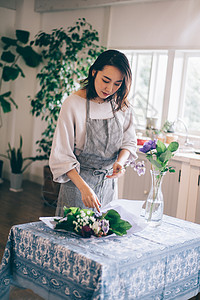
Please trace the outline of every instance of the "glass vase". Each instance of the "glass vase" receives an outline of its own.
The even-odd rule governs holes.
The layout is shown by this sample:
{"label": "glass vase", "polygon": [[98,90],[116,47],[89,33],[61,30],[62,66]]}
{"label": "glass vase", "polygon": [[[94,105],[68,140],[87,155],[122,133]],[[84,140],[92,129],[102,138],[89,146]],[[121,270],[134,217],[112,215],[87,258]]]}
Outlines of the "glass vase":
{"label": "glass vase", "polygon": [[164,203],[162,189],[162,184],[163,176],[166,174],[160,171],[150,170],[152,183],[150,193],[149,191],[148,197],[146,201],[145,214],[145,219],[147,223],[151,226],[157,226],[161,224],[163,216]]}

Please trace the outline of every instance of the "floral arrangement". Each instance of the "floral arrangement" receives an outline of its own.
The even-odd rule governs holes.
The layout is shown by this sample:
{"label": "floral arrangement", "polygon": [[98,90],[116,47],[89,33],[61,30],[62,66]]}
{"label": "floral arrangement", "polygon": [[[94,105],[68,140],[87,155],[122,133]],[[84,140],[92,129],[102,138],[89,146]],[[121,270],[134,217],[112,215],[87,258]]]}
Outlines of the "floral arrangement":
{"label": "floral arrangement", "polygon": [[169,160],[174,156],[174,152],[177,151],[178,147],[179,147],[179,143],[174,141],[169,144],[168,147],[162,142],[159,140],[154,139],[144,143],[143,147],[138,150],[144,153],[146,153],[147,158],[150,162],[154,169],[159,171],[162,173],[164,173],[168,171],[171,172],[175,172],[175,171],[172,167],[168,165]]}
{"label": "floral arrangement", "polygon": [[161,185],[162,179],[165,173],[169,171],[170,173],[175,172],[174,168],[168,165],[170,159],[174,156],[174,152],[178,149],[179,145],[178,142],[172,142],[167,146],[159,140],[154,139],[144,143],[143,147],[138,150],[145,153],[147,158],[151,164],[152,187],[149,193],[148,198],[145,204],[145,219],[149,222],[153,222],[155,226],[159,225],[161,223],[163,214],[163,196],[161,190]]}
{"label": "floral arrangement", "polygon": [[87,209],[81,209],[78,207],[69,207],[71,208],[64,207],[64,217],[60,219],[53,219],[56,223],[55,229],[62,229],[73,232],[85,238],[91,237],[92,235],[98,237],[106,236],[110,235],[114,233],[120,236],[127,234],[127,230],[132,227],[128,221],[122,220],[118,212],[112,209],[107,211],[106,213],[100,213]]}

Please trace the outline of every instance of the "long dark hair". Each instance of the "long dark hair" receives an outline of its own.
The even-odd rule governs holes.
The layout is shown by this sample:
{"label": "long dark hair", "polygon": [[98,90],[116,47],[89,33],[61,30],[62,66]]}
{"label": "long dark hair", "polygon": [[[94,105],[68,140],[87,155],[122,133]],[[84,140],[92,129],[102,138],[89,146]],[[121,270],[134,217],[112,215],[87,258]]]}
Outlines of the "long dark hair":
{"label": "long dark hair", "polygon": [[[87,99],[93,99],[98,96],[95,89],[94,84],[94,82],[97,72],[103,70],[105,66],[113,66],[119,69],[119,70],[122,74],[124,77],[123,81],[120,87],[116,92],[116,93],[108,97],[105,101],[109,101],[114,100],[117,105],[116,110],[119,110],[125,107],[128,107],[129,101],[128,103],[127,97],[130,90],[132,79],[132,75],[129,63],[127,58],[124,54],[117,50],[106,50],[98,56],[98,57],[92,66],[90,67],[88,77],[84,80],[82,82],[83,89],[87,89],[86,90]],[[97,71],[93,77],[92,73],[93,70]]]}

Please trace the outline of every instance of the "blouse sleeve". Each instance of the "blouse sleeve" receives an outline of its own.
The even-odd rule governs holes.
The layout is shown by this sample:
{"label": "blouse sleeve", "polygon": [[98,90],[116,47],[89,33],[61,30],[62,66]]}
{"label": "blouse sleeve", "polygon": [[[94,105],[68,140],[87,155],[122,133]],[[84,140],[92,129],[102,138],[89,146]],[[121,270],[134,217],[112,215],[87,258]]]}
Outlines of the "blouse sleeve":
{"label": "blouse sleeve", "polygon": [[130,161],[136,160],[138,157],[136,153],[137,151],[137,142],[135,129],[134,122],[134,115],[133,110],[130,106],[125,112],[124,122],[123,131],[123,139],[121,149],[126,149],[130,151],[130,155],[128,159]]}
{"label": "blouse sleeve", "polygon": [[49,165],[53,175],[53,179],[55,182],[64,183],[70,180],[66,174],[69,170],[76,168],[79,173],[80,171],[80,165],[76,158],[74,154],[74,116],[72,107],[69,102],[67,98],[62,106],[58,120],[56,129],[54,135],[51,152],[49,161]]}

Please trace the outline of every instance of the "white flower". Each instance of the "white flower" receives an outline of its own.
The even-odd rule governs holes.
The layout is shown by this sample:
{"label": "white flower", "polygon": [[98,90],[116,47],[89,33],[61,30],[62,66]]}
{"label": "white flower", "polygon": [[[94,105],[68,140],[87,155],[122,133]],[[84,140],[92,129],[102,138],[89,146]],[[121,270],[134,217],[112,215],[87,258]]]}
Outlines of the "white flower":
{"label": "white flower", "polygon": [[93,231],[94,229],[95,234],[99,234],[98,233],[100,229],[99,222],[97,221],[95,221],[92,226]]}
{"label": "white flower", "polygon": [[81,213],[81,217],[85,217],[86,216],[85,212],[81,210],[80,213]]}
{"label": "white flower", "polygon": [[93,222],[95,222],[95,218],[92,216],[90,216],[90,220]]}

